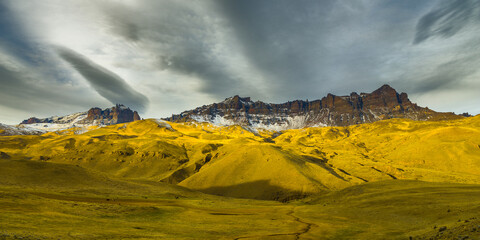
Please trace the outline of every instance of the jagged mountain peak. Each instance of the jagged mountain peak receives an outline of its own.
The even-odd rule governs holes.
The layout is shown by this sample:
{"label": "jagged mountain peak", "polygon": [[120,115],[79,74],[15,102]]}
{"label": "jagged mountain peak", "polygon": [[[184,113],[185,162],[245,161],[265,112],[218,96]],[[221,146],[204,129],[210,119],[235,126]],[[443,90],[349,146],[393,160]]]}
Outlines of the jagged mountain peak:
{"label": "jagged mountain peak", "polygon": [[397,93],[397,92],[394,88],[387,84],[385,84],[383,85],[379,88],[372,92],[373,93],[386,93],[393,92]]}
{"label": "jagged mountain peak", "polygon": [[227,104],[240,104],[247,105],[253,103],[250,97],[240,97],[239,95],[235,95],[235,96],[227,98],[223,101],[220,103]]}

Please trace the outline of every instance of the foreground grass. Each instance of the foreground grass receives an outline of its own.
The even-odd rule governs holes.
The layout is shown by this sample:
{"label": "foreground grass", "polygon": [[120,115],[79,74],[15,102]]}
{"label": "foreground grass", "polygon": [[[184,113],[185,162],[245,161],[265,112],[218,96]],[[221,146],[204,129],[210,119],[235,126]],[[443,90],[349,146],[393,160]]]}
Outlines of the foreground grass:
{"label": "foreground grass", "polygon": [[0,201],[0,217],[2,221],[0,225],[0,236],[13,238],[15,237],[47,239],[55,238],[64,239],[180,239],[204,239],[221,238],[230,239],[254,232],[265,236],[271,233],[288,233],[295,230],[300,224],[286,214],[291,207],[273,202],[255,202],[248,200],[237,200],[187,199],[135,198],[109,195],[83,196],[77,196],[66,193],[59,194],[55,193],[14,191],[13,189],[2,189]]}
{"label": "foreground grass", "polygon": [[473,185],[428,183],[424,182],[394,180],[355,186],[339,191],[294,202],[287,203],[218,197],[202,194],[192,194],[188,196],[162,194],[149,196],[137,196],[126,193],[125,189],[116,193],[115,188],[107,193],[45,188],[32,188],[0,187],[0,239],[13,239],[17,238],[30,239],[407,239],[411,236],[415,239],[454,239],[467,236],[471,239],[480,239],[480,229],[474,229],[480,222],[477,218],[480,211],[480,186]]}
{"label": "foreground grass", "polygon": [[407,239],[411,238],[416,239],[462,239],[467,236],[471,239],[480,239],[480,229],[476,227],[480,224],[480,186],[445,183],[432,183],[416,181],[396,180],[390,180],[351,187],[343,190],[334,192],[308,200],[306,205],[301,206],[296,209],[296,215],[301,218],[316,225],[304,237],[315,239]]}

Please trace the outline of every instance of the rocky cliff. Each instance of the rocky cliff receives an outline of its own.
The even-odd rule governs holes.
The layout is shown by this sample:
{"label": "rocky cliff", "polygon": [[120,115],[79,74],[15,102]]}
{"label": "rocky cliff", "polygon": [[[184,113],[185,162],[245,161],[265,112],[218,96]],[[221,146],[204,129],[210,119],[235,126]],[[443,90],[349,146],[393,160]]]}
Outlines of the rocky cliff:
{"label": "rocky cliff", "polygon": [[135,121],[141,119],[138,113],[123,105],[117,104],[116,106],[104,109],[98,108],[92,108],[85,112],[81,112],[59,117],[57,116],[42,119],[34,117],[25,120],[20,123],[19,127],[38,130],[45,132],[67,129],[73,127],[103,126]]}
{"label": "rocky cliff", "polygon": [[115,107],[109,108],[103,110],[99,108],[92,108],[88,110],[86,118],[80,121],[79,123],[87,124],[96,122],[107,125],[130,122],[142,119],[136,111],[133,111],[126,107],[122,105],[116,105]]}
{"label": "rocky cliff", "polygon": [[338,96],[330,94],[320,100],[308,101],[299,100],[278,104],[266,103],[259,101],[254,102],[248,97],[244,98],[237,96],[228,98],[221,102],[203,106],[165,119],[169,121],[180,122],[191,121],[208,122],[219,125],[239,125],[248,127],[278,130],[318,126],[342,126],[373,122],[380,120],[392,118],[404,118],[416,120],[434,120],[462,118],[454,113],[442,113],[418,106],[410,101],[406,93],[399,93],[388,85],[384,85],[371,93],[362,93],[358,94],[354,92],[347,96]]}

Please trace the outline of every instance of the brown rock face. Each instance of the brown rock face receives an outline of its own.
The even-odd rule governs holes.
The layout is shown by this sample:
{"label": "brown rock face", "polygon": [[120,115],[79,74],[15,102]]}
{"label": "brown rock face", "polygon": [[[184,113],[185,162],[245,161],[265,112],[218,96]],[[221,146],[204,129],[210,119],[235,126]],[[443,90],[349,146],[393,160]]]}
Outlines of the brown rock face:
{"label": "brown rock face", "polygon": [[96,122],[100,124],[104,124],[106,125],[122,123],[130,122],[140,120],[140,117],[138,113],[128,108],[123,105],[117,104],[116,106],[102,110],[102,109],[96,107],[90,109],[87,113],[87,117],[79,123],[86,124]]}
{"label": "brown rock face", "polygon": [[39,119],[35,117],[32,117],[28,119],[21,122],[21,124],[27,124],[42,123],[46,123],[50,122],[46,119]]}
{"label": "brown rock face", "polygon": [[40,119],[33,117],[23,121],[19,124],[49,123],[58,124],[72,124],[73,127],[76,124],[106,125],[130,122],[138,120],[142,120],[138,113],[123,105],[119,104],[111,108],[103,109],[96,107],[90,109],[86,112],[82,112],[76,113],[69,115],[58,117],[57,116],[43,119]]}
{"label": "brown rock face", "polygon": [[196,120],[216,123],[220,117],[224,123],[246,126],[261,126],[276,125],[291,128],[305,127],[322,125],[333,126],[342,126],[376,121],[391,118],[406,118],[415,120],[442,119],[450,119],[462,117],[451,113],[441,113],[420,107],[410,102],[406,93],[399,94],[390,85],[384,85],[371,93],[364,93],[358,94],[354,92],[347,96],[338,96],[330,94],[320,100],[310,101],[298,100],[280,104],[270,104],[258,101],[253,103],[249,98],[243,98],[236,96],[226,99],[222,102],[200,107],[193,110],[182,112],[165,120],[179,122]]}
{"label": "brown rock face", "polygon": [[137,111],[134,111],[133,120],[134,121],[136,121],[141,120],[141,119]]}
{"label": "brown rock face", "polygon": [[401,104],[398,93],[393,88],[388,85],[383,85],[383,86],[376,90],[370,94],[364,94],[365,96],[363,99],[363,103],[365,107],[370,108],[392,108],[400,104]]}
{"label": "brown rock face", "polygon": [[90,109],[89,109],[87,113],[87,117],[86,119],[91,121],[99,119],[104,115],[104,111],[102,109],[95,107]]}

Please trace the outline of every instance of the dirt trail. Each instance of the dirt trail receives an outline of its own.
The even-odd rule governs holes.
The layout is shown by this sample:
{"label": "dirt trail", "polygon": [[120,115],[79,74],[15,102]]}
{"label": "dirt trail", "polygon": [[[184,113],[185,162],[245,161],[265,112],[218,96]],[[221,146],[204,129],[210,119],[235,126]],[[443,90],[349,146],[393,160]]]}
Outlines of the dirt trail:
{"label": "dirt trail", "polygon": [[301,223],[305,224],[305,226],[302,230],[295,234],[296,238],[294,239],[299,240],[301,235],[304,234],[305,234],[311,230],[311,229],[315,224],[307,222],[294,215],[295,211],[296,210],[294,209],[298,207],[294,207],[293,208],[291,212],[290,211],[288,215],[294,218],[294,220],[300,223]]}

